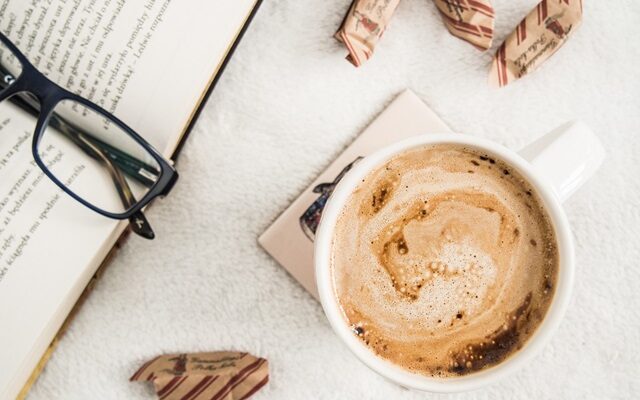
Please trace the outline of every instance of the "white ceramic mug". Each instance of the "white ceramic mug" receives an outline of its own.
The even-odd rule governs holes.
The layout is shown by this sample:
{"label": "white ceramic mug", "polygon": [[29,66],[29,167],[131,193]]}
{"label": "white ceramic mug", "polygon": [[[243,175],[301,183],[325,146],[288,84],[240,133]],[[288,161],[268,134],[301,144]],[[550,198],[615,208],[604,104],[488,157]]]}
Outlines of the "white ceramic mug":
{"label": "white ceramic mug", "polygon": [[[326,315],[335,332],[358,358],[377,373],[404,387],[433,392],[456,392],[470,390],[495,382],[526,364],[543,348],[559,325],[569,302],[575,274],[574,246],[569,224],[561,203],[577,190],[598,169],[604,158],[604,150],[598,139],[583,122],[569,122],[537,140],[519,152],[515,152],[489,140],[462,134],[426,134],[407,139],[384,148],[366,157],[354,166],[336,187],[324,209],[321,221],[315,237],[315,267],[316,281],[320,299]],[[443,378],[435,378],[413,373],[377,356],[354,334],[343,316],[333,288],[330,264],[331,245],[337,219],[348,198],[357,186],[370,172],[396,155],[410,149],[426,145],[446,143],[466,145],[478,149],[506,162],[523,175],[533,186],[541,198],[554,226],[559,248],[559,274],[554,297],[545,317],[535,333],[519,351],[495,366],[466,376]]]}

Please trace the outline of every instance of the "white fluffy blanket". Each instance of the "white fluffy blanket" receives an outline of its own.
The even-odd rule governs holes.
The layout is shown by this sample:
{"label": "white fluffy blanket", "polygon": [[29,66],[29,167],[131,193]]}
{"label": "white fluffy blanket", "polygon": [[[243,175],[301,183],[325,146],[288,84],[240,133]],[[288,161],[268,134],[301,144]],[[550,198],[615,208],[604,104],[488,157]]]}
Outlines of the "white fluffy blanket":
{"label": "white fluffy blanket", "polygon": [[[358,71],[343,59],[347,52],[332,38],[351,0],[266,0],[206,107],[178,163],[181,179],[171,196],[156,203],[147,214],[158,235],[152,243],[132,237],[99,282],[31,392],[30,399],[153,399],[152,389],[127,379],[144,360],[163,352],[241,349],[270,359],[271,382],[255,399],[417,399],[441,397],[408,392],[382,379],[358,362],[332,332],[319,305],[255,243],[258,235],[368,123],[402,90],[410,87],[455,130],[489,138],[516,149],[567,119],[580,118],[602,137],[609,157],[597,176],[565,204],[577,243],[578,276],[571,306],[563,323],[547,349],[530,365],[497,385],[454,397],[460,399],[591,398],[624,399],[640,397],[640,148],[639,1],[585,1],[585,21],[574,37],[535,74],[503,89],[491,89],[486,82],[492,51],[483,53],[448,34],[430,0],[403,0],[373,59]],[[497,18],[495,48],[535,4],[537,0],[494,0]]]}

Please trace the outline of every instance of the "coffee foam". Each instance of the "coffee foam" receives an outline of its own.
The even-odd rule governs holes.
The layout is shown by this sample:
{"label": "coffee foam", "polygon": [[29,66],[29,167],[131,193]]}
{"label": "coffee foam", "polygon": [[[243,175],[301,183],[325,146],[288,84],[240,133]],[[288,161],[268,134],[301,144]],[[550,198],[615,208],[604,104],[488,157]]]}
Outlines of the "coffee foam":
{"label": "coffee foam", "polygon": [[469,373],[498,363],[521,347],[531,335],[544,316],[552,298],[558,262],[557,249],[553,229],[538,197],[521,176],[500,161],[458,145],[434,145],[403,153],[371,173],[350,196],[338,220],[332,246],[332,272],[335,293],[346,319],[360,338],[378,355],[412,371],[435,376],[449,376]]}

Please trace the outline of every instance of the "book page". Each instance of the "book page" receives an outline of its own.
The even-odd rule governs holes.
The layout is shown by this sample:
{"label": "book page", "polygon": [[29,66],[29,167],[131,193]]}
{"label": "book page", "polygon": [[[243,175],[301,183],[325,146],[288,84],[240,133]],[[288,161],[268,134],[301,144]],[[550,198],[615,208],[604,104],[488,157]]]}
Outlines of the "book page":
{"label": "book page", "polygon": [[[213,2],[202,0],[146,0],[131,2],[120,0],[52,0],[46,1],[0,0],[0,30],[11,39],[38,69],[59,85],[91,100],[120,118],[165,155],[172,154],[198,102],[254,5],[255,0],[220,0]],[[32,116],[5,101],[0,106],[0,263],[0,398],[12,398],[17,394],[96,269],[127,224],[106,218],[88,209],[63,192],[43,174],[33,160],[31,146],[35,121]],[[43,155],[44,163],[69,162],[74,149],[53,146]],[[95,182],[83,182],[83,170],[72,167],[63,170],[62,180],[79,183],[99,192],[104,189]]]}

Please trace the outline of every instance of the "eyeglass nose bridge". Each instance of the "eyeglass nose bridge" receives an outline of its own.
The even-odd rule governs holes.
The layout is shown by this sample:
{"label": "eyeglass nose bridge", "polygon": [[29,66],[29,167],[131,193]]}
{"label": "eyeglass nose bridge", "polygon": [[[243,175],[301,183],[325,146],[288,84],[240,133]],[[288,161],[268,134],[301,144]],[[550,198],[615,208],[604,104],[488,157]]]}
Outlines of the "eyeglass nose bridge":
{"label": "eyeglass nose bridge", "polygon": [[66,93],[67,91],[48,78],[34,67],[30,65],[25,65],[21,74],[17,78],[10,76],[1,78],[5,80],[13,78],[14,82],[7,88],[7,95],[11,95],[22,92],[29,93],[36,97],[41,105],[48,105],[53,104],[61,98],[61,93]]}

